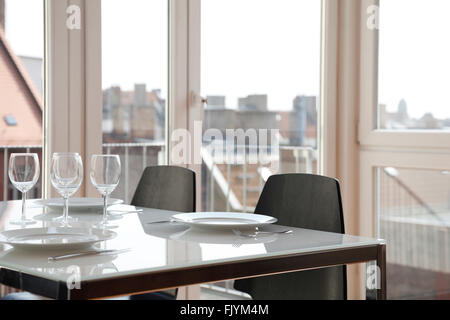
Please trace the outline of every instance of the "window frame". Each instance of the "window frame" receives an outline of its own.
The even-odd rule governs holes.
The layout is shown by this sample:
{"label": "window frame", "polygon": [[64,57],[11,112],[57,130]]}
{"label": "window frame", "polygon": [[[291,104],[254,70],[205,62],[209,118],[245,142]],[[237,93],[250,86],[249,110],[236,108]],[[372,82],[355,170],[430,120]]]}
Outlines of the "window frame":
{"label": "window frame", "polygon": [[[169,39],[168,102],[166,108],[167,119],[166,124],[166,142],[167,146],[166,159],[170,165],[171,153],[171,132],[176,129],[185,129],[194,132],[194,121],[203,120],[203,107],[200,95],[201,7],[201,0],[191,0],[183,1],[169,0]],[[332,0],[322,0],[321,58],[320,107],[319,113],[318,148],[320,155],[318,173],[330,176],[336,176],[336,134],[337,124],[336,119],[337,91],[337,64],[338,34],[337,30],[338,20],[338,4]],[[84,53],[85,60],[79,62],[62,60],[67,64],[73,64],[79,66],[84,72],[85,86],[84,90],[85,102],[85,119],[81,126],[85,128],[85,138],[74,142],[78,149],[83,149],[82,156],[91,154],[96,151],[102,153],[97,145],[101,144],[101,133],[96,125],[102,116],[95,106],[101,103],[101,72],[101,0],[72,0],[71,3],[79,3],[83,11],[82,28],[84,35],[75,45],[80,47]],[[62,145],[67,137],[81,136],[83,132],[64,132],[59,127],[57,139],[48,129],[48,136],[56,140],[49,144],[56,147]],[[58,33],[54,31],[53,37],[55,41],[62,42],[70,41],[70,32],[66,32],[57,39]],[[67,87],[67,79],[59,79],[55,82],[54,87],[61,85],[66,94],[72,94]],[[59,117],[71,107],[58,102],[60,110],[54,117]],[[57,6],[66,6],[54,0],[45,0]],[[199,150],[192,150],[191,154],[199,153],[200,145],[192,144]],[[192,169],[200,173],[198,165],[188,165]],[[87,194],[95,193],[93,189],[87,187]],[[68,51],[59,54],[67,59]],[[77,58],[70,55],[68,59],[73,60]]]}
{"label": "window frame", "polygon": [[379,167],[395,167],[413,169],[450,170],[450,132],[410,130],[388,130],[376,129],[378,105],[378,52],[379,30],[369,30],[366,25],[369,14],[367,8],[374,5],[379,6],[380,0],[363,0],[361,10],[361,38],[360,51],[361,55],[360,70],[360,112],[359,125],[360,159],[360,175],[359,180],[361,193],[360,198],[360,218],[359,227],[363,236],[380,237],[376,207],[377,196],[376,175],[375,170]]}
{"label": "window frame", "polygon": [[[45,33],[45,77],[44,148],[44,196],[48,198],[56,193],[51,187],[49,169],[50,171],[51,155],[55,152],[79,152],[84,164],[84,182],[77,195],[82,196],[97,195],[91,183],[86,183],[89,179],[89,159],[92,154],[101,153],[101,142],[102,134],[97,121],[101,120],[101,109],[96,107],[102,102],[101,81],[101,56],[101,45],[98,40],[101,35],[101,28],[97,13],[101,12],[100,0],[74,0],[70,1],[44,0],[46,22]],[[78,5],[81,10],[81,22],[80,29],[69,30],[65,24],[68,17],[67,9],[68,5]]]}
{"label": "window frame", "polygon": [[[374,168],[382,166],[394,166],[421,169],[426,168],[444,170],[450,170],[450,132],[376,130],[378,66],[378,31],[365,29],[367,18],[367,6],[379,4],[379,0],[363,0],[358,4],[328,0],[322,0],[321,97],[319,141],[320,163],[319,174],[335,177],[339,174],[344,177],[344,188],[352,185],[351,177],[355,172],[348,172],[338,166],[338,159],[353,156],[338,154],[338,148],[343,149],[342,141],[348,137],[340,133],[343,123],[338,123],[338,104],[346,101],[338,80],[342,75],[340,54],[345,43],[339,43],[341,35],[348,31],[341,20],[347,6],[361,5],[360,20],[360,42],[357,49],[360,56],[359,85],[359,116],[349,124],[355,125],[358,120],[359,160],[359,186],[360,192],[359,213],[351,213],[352,217],[358,216],[359,234],[366,236],[377,236],[377,227],[375,205],[376,178]],[[102,111],[98,106],[102,104],[101,65],[101,0],[45,0],[46,27],[45,67],[44,158],[44,189],[47,196],[51,195],[48,170],[52,151],[76,151],[81,153],[85,164],[91,153],[102,153],[102,136],[101,129]],[[166,128],[167,160],[170,164],[171,132],[176,129],[194,130],[194,120],[202,119],[203,109],[200,97],[200,13],[201,0],[169,0],[169,86]],[[82,10],[81,31],[69,31],[65,26],[68,4],[78,4]],[[81,196],[98,195],[88,182],[88,169],[85,165],[85,181]],[[197,288],[186,292],[186,297],[195,297]],[[201,171],[195,166],[191,166],[199,175]]]}
{"label": "window frame", "polygon": [[[97,126],[102,120],[101,104],[102,99],[101,26],[101,0],[45,0],[48,6],[49,27],[46,31],[49,39],[47,48],[48,60],[46,93],[48,94],[48,113],[45,123],[45,134],[49,139],[45,149],[47,168],[52,151],[79,151],[85,163],[85,181],[81,196],[96,196],[97,192],[88,184],[88,159],[92,153],[101,153],[102,139],[101,126]],[[171,134],[175,129],[186,129],[193,133],[195,128],[194,121],[203,120],[203,104],[200,96],[201,12],[201,0],[168,0],[169,4],[169,39],[168,102],[166,108],[167,119],[166,124],[167,163],[170,164]],[[320,155],[318,173],[334,177],[337,173],[336,159],[337,155],[336,144],[338,89],[338,37],[339,3],[333,0],[322,0],[321,60],[320,73],[321,73],[318,148]],[[78,4],[82,10],[81,31],[71,30],[61,27],[67,16],[65,9],[70,4]],[[199,287],[193,287],[183,293],[185,297],[196,297],[199,293]],[[200,165],[193,165],[186,166],[197,172],[197,181],[201,181]],[[200,154],[201,145],[193,143],[191,155]],[[72,114],[76,120],[76,125],[69,123]],[[197,184],[197,194],[201,196],[200,184]],[[50,185],[47,172],[47,187]],[[202,200],[198,197],[198,208]],[[55,121],[55,119],[66,119],[63,121]],[[46,195],[50,195],[49,186]],[[71,102],[70,97],[77,99]]]}

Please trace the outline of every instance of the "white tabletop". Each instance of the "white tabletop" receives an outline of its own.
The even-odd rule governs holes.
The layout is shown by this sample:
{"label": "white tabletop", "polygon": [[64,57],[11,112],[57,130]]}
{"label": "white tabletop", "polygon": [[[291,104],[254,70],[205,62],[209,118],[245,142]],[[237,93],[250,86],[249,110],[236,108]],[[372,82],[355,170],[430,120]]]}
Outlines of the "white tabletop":
{"label": "white tabletop", "polygon": [[[48,262],[49,253],[40,251],[18,251],[7,245],[0,245],[0,267],[19,271],[33,276],[58,281],[65,281],[74,273],[74,266],[80,272],[81,280],[86,281],[119,277],[186,268],[202,265],[228,263],[238,261],[261,259],[296,254],[330,251],[345,248],[353,248],[371,246],[382,244],[382,240],[293,228],[293,233],[284,235],[266,235],[254,240],[237,236],[232,231],[197,231],[181,224],[148,224],[149,222],[169,219],[176,212],[171,212],[153,209],[144,209],[142,213],[132,213],[124,215],[122,219],[115,220],[110,223],[116,226],[117,237],[97,246],[102,249],[131,249],[129,251],[115,255],[93,256],[76,258],[55,262]],[[20,216],[21,201],[16,201],[0,202],[0,231],[18,229],[19,227],[9,224],[9,220],[16,219]],[[49,221],[56,215],[29,201],[27,216],[36,218],[38,223],[27,228],[59,226],[56,222]],[[80,220],[74,226],[88,227],[101,219],[101,213],[72,213]],[[282,226],[269,226],[268,229],[283,230]],[[51,255],[61,254],[66,252],[52,252]]]}

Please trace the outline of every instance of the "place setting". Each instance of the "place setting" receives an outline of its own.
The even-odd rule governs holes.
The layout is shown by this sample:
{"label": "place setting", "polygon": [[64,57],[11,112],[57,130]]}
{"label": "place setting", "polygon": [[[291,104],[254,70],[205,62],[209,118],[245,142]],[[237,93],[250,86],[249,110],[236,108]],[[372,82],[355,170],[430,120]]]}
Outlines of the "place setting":
{"label": "place setting", "polygon": [[[71,224],[74,225],[79,223],[95,225],[102,221],[103,217],[103,208],[104,206],[103,199],[99,198],[70,198],[69,200],[70,216],[72,220]],[[55,222],[64,210],[64,200],[60,198],[53,198],[49,199],[41,199],[33,201],[34,208],[41,208],[43,212],[40,214],[33,217],[34,220],[49,222]],[[109,197],[107,211],[108,221],[121,220],[125,215],[137,213],[142,213],[143,209],[138,209],[134,206],[124,204],[124,201],[120,199],[110,198]]]}
{"label": "place setting", "polygon": [[[115,254],[124,250],[100,250],[94,246],[116,238],[118,234],[112,230],[118,227],[109,222],[120,219],[126,214],[142,212],[133,207],[124,205],[121,199],[109,199],[109,195],[114,191],[120,181],[121,167],[119,155],[93,155],[91,159],[90,178],[91,182],[103,198],[71,198],[79,189],[83,180],[83,164],[79,153],[55,153],[52,157],[50,175],[52,185],[62,198],[36,200],[30,201],[30,208],[35,209],[41,207],[43,213],[32,218],[27,218],[27,192],[32,189],[39,179],[39,160],[37,154],[11,154],[9,168],[9,177],[12,183],[22,194],[21,218],[9,222],[15,228],[0,232],[0,244],[10,245],[15,250],[39,251],[48,252],[63,252],[63,255],[49,255],[49,261],[57,261],[80,256]],[[43,227],[34,227],[38,222],[42,223]]]}
{"label": "place setting", "polygon": [[197,212],[195,213],[181,213],[173,215],[168,219],[161,219],[154,221],[145,222],[145,228],[147,233],[173,240],[202,243],[215,244],[245,244],[264,243],[276,241],[279,236],[292,234],[293,230],[273,225],[277,222],[276,218],[270,216],[257,214],[229,212]]}
{"label": "place setting", "polygon": [[[33,270],[46,272],[50,274],[63,274],[70,273],[74,265],[76,265],[82,277],[94,276],[117,271],[117,266],[113,263],[120,255],[129,251],[129,249],[117,250],[111,250],[103,249],[102,243],[99,242],[91,246],[79,250],[74,253],[75,249],[64,248],[60,250],[28,250],[12,249],[1,253],[0,258],[4,264],[15,263]],[[90,257],[92,259],[85,259]]]}

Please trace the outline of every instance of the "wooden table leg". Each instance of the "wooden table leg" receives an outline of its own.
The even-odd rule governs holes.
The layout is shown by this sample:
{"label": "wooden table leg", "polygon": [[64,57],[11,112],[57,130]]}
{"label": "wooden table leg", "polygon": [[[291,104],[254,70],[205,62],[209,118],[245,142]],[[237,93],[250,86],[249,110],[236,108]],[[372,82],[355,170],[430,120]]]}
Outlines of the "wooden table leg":
{"label": "wooden table leg", "polygon": [[377,263],[378,269],[380,273],[379,278],[380,276],[380,288],[377,289],[377,300],[386,300],[387,298],[387,293],[386,266],[386,245],[384,244],[378,246],[377,261]]}

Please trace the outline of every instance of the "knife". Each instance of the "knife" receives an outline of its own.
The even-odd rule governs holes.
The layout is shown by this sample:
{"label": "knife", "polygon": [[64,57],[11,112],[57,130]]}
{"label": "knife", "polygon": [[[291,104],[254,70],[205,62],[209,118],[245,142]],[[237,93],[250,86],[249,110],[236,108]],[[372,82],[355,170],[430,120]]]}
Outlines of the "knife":
{"label": "knife", "polygon": [[178,221],[174,220],[165,220],[161,221],[157,221],[145,223],[148,224],[155,224],[170,223],[179,223]]}
{"label": "knife", "polygon": [[57,261],[78,257],[91,256],[96,255],[113,254],[117,254],[125,252],[130,251],[130,249],[124,249],[118,250],[114,249],[112,250],[96,250],[78,253],[68,254],[64,255],[54,256],[48,258],[49,261]]}

